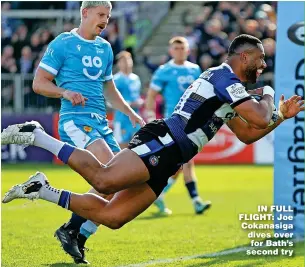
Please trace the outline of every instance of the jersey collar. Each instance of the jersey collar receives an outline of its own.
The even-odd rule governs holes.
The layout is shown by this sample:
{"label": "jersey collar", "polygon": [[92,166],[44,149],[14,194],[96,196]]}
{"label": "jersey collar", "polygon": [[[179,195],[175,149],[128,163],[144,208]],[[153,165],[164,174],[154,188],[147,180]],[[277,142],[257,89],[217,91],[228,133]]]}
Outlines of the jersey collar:
{"label": "jersey collar", "polygon": [[179,68],[185,68],[183,67],[187,66],[187,61],[185,61],[183,65],[181,65],[175,64],[173,59],[172,59],[168,62],[169,64],[169,65]]}
{"label": "jersey collar", "polygon": [[89,40],[85,39],[78,34],[77,32],[78,28],[75,28],[71,30],[71,33],[75,36],[83,41],[90,43],[93,43],[97,40]]}
{"label": "jersey collar", "polygon": [[222,65],[229,69],[232,73],[234,73],[231,67],[231,66],[226,63],[222,63]]}

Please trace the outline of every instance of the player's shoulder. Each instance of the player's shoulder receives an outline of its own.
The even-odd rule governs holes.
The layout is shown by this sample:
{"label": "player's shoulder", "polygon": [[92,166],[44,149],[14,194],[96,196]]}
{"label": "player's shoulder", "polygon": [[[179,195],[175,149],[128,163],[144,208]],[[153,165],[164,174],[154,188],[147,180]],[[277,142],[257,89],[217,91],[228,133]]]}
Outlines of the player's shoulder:
{"label": "player's shoulder", "polygon": [[200,69],[199,65],[191,62],[189,61],[185,61],[185,64],[184,64],[187,68],[196,69]]}
{"label": "player's shoulder", "polygon": [[74,39],[74,35],[70,32],[63,32],[61,33],[54,38],[53,43],[57,43],[59,44],[66,43],[70,40]]}
{"label": "player's shoulder", "polygon": [[111,49],[111,44],[106,40],[100,36],[97,36],[95,40],[96,42],[96,44],[103,45]]}
{"label": "player's shoulder", "polygon": [[219,66],[210,68],[202,73],[200,76],[200,78],[202,78],[214,84],[218,83],[225,84],[235,82],[240,82],[239,78],[236,76],[232,69],[228,64],[224,63],[220,65]]}
{"label": "player's shoulder", "polygon": [[122,77],[122,73],[121,72],[117,72],[117,73],[113,75],[113,80],[117,80],[121,78]]}
{"label": "player's shoulder", "polygon": [[157,73],[162,74],[160,73],[165,73],[171,70],[172,70],[173,66],[172,67],[171,61],[165,63],[161,65],[160,65],[156,71]]}
{"label": "player's shoulder", "polygon": [[135,73],[131,73],[130,75],[130,79],[133,80],[140,80],[139,76],[136,74]]}

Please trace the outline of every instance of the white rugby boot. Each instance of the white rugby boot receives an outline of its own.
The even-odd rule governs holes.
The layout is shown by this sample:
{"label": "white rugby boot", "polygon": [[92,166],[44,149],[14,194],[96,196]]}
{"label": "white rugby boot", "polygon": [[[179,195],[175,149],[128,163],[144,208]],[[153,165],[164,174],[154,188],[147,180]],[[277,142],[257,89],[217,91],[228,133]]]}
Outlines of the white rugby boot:
{"label": "white rugby boot", "polygon": [[35,121],[30,121],[32,122],[27,122],[20,124],[16,124],[8,126],[7,128],[2,131],[1,136],[1,143],[2,145],[11,144],[15,144],[22,145],[26,146],[33,145],[35,138],[34,130],[39,128],[40,129],[44,131],[43,127],[41,126],[39,122]]}
{"label": "white rugby boot", "polygon": [[25,182],[24,183],[13,186],[5,195],[2,201],[3,203],[7,203],[10,202],[15,199],[25,198],[31,200],[38,199],[39,197],[39,191],[44,185],[49,184],[46,175],[40,172],[36,172],[34,175],[30,176],[30,178]]}

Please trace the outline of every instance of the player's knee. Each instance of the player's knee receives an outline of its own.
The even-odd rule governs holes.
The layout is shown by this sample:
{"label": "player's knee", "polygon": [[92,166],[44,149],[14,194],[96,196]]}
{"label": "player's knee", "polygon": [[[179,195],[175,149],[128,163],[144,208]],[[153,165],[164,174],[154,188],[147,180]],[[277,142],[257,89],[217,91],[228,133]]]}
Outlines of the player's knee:
{"label": "player's knee", "polygon": [[111,229],[113,230],[117,230],[124,226],[127,222],[127,220],[123,217],[118,214],[117,214],[113,216],[112,216],[108,222],[107,226]]}
{"label": "player's knee", "polygon": [[107,195],[112,194],[116,192],[115,189],[113,182],[106,180],[102,181],[97,182],[96,186],[95,187],[96,191],[98,191],[98,193]]}

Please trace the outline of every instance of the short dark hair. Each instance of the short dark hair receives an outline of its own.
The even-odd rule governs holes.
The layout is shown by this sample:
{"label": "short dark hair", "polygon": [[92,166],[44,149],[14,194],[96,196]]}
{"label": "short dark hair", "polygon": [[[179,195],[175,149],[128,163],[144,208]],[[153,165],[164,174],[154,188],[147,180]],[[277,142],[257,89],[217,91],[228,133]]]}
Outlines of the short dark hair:
{"label": "short dark hair", "polygon": [[246,34],[242,34],[238,36],[237,36],[231,43],[228,50],[228,56],[232,56],[232,55],[237,53],[236,49],[237,50],[240,47],[246,44],[248,44],[257,47],[257,44],[262,44],[262,42],[257,38],[253,36]]}

